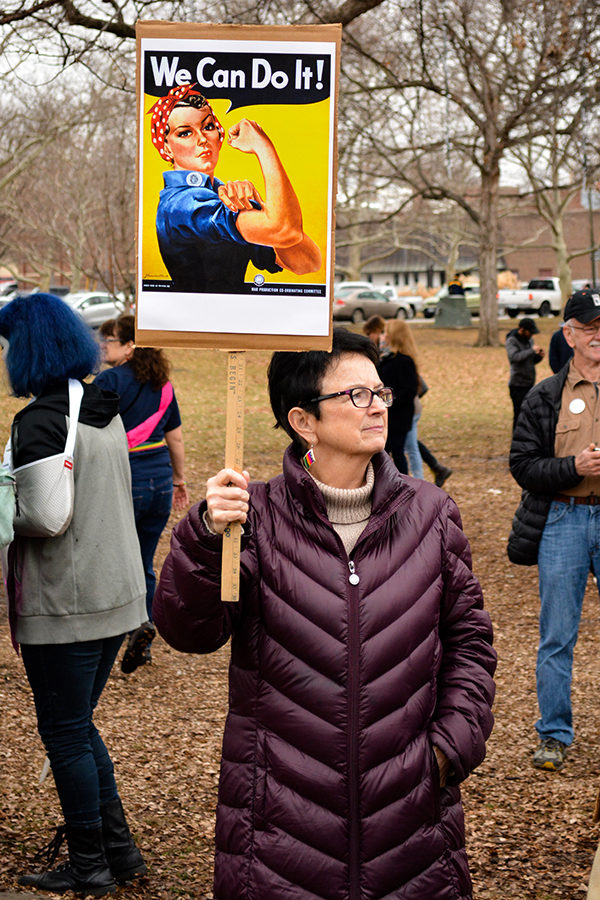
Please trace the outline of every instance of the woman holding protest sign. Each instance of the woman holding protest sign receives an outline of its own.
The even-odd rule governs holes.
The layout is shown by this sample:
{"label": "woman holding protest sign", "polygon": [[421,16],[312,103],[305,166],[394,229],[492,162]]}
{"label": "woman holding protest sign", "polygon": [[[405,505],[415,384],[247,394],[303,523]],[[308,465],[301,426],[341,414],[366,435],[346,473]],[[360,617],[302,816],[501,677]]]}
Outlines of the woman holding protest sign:
{"label": "woman holding protest sign", "polygon": [[257,156],[265,182],[264,200],[250,181],[221,182],[214,175],[225,133],[206,98],[191,85],[183,85],[173,89],[152,107],[151,131],[153,143],[163,159],[172,164],[174,170],[165,172],[157,213],[157,235],[161,255],[172,279],[172,287],[175,291],[240,293],[248,263],[272,273],[287,269],[296,274],[315,272],[321,268],[321,253],[317,245],[303,230],[302,211],[294,189],[271,140],[256,122],[243,119],[229,130],[228,143],[232,148]]}
{"label": "woman holding protest sign", "polygon": [[[55,487],[50,501],[38,511],[43,524],[65,492],[40,467],[54,459],[73,474],[72,513],[52,536],[30,520],[20,527],[18,508],[15,520],[15,539],[9,547],[6,578],[12,638],[18,643],[35,704],[39,734],[45,746],[65,821],[48,849],[51,863],[66,836],[69,861],[52,871],[23,875],[18,883],[57,893],[72,891],[100,896],[115,891],[115,884],[148,872],[129,831],[115,780],[112,760],[92,718],[126,632],[137,629],[146,616],[143,568],[135,531],[126,435],[120,418],[118,395],[82,381],[97,369],[99,350],[92,331],[74,311],[58,297],[41,293],[18,297],[0,310],[0,333],[9,381],[15,396],[34,398],[16,415],[11,432],[13,468],[19,485],[18,471],[32,473],[37,465],[37,481],[30,473],[28,499],[44,496],[44,479]],[[68,431],[72,395],[81,396],[74,452],[62,462]]]}
{"label": "woman holding protest sign", "polygon": [[[211,653],[232,638],[229,711],[224,737],[216,831],[215,897],[225,900],[259,897],[263,900],[339,900],[409,896],[438,900],[471,898],[459,785],[482,760],[492,723],[494,657],[489,616],[483,611],[481,589],[470,568],[470,553],[455,504],[444,492],[423,480],[407,484],[385,452],[387,413],[394,397],[377,373],[378,352],[370,338],[335,328],[332,352],[274,353],[269,370],[271,403],[277,422],[293,439],[284,456],[283,473],[267,483],[249,484],[249,476],[226,468],[208,481],[206,502],[195,506],[172,532],[171,550],[163,568],[154,608],[156,627],[170,644],[183,652]],[[221,602],[221,537],[229,521],[243,524],[239,602]]]}

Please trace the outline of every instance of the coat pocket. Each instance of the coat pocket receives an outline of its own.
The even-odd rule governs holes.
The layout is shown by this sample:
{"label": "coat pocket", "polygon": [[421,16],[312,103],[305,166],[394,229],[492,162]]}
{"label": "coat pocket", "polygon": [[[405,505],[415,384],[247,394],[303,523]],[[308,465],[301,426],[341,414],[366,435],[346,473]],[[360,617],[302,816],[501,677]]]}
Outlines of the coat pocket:
{"label": "coat pocket", "polygon": [[441,816],[441,796],[440,773],[436,756],[433,747],[430,741],[429,745],[430,763],[430,774],[432,798],[432,821],[434,824],[440,822]]}
{"label": "coat pocket", "polygon": [[265,816],[267,781],[267,736],[266,731],[260,729],[257,735],[256,756],[254,774],[254,787],[253,820],[255,829],[260,830],[264,829],[265,825]]}

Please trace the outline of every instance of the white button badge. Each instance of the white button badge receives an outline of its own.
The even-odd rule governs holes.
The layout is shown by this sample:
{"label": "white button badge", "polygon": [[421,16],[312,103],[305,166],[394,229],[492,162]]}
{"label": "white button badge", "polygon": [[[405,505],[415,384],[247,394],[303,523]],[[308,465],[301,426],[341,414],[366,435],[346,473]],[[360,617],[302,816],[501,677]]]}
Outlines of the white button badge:
{"label": "white button badge", "polygon": [[580,398],[576,398],[570,402],[569,407],[570,412],[574,414],[580,414],[585,410],[586,406],[584,400]]}

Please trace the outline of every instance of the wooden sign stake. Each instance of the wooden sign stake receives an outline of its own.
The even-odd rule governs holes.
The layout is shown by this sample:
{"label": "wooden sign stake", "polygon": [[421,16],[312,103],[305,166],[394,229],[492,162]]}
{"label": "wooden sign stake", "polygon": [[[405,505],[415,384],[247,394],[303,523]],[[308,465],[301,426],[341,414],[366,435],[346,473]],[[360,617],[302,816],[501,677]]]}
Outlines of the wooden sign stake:
{"label": "wooden sign stake", "polygon": [[[227,384],[225,466],[241,473],[243,468],[244,419],[245,407],[245,351],[229,351],[228,356]],[[223,535],[221,597],[223,602],[236,602],[239,596],[241,526],[238,522],[227,526]]]}

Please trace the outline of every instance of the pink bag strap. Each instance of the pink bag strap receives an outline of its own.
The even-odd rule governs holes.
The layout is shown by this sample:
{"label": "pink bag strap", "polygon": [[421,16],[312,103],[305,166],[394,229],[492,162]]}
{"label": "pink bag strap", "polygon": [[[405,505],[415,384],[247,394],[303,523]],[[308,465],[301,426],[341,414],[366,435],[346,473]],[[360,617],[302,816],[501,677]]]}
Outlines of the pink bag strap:
{"label": "pink bag strap", "polygon": [[127,432],[128,445],[129,449],[133,448],[146,441],[153,432],[173,399],[173,388],[171,383],[167,382],[162,388],[159,408],[157,412],[132,429]]}

